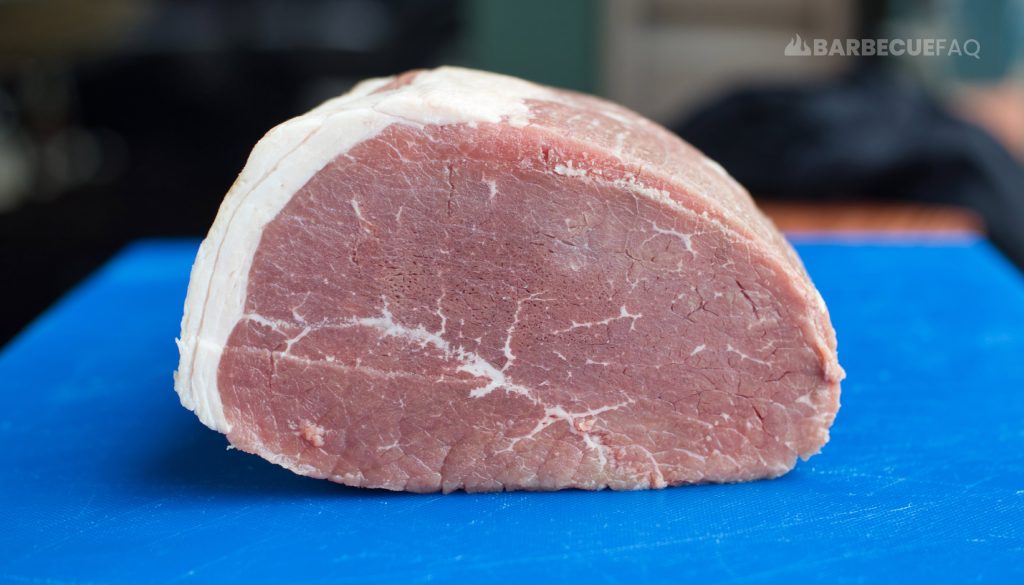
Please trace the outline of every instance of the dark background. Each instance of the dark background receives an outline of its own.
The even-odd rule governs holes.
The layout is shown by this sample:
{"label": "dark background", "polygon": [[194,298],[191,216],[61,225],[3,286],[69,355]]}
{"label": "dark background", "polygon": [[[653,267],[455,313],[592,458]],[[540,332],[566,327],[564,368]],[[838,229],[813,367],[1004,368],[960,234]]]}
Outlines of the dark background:
{"label": "dark background", "polygon": [[[781,59],[782,44],[797,30],[858,37],[909,23],[940,30],[952,18],[974,27],[970,34],[986,39],[985,61],[937,67],[933,63],[884,66],[987,131],[1013,155],[1024,130],[1018,130],[1019,48],[1005,39],[1018,39],[1024,20],[1016,21],[1021,2],[996,2],[983,11],[958,2],[840,2],[782,1],[774,13],[755,0],[722,2],[677,0],[607,1],[391,0],[131,1],[14,0],[0,3],[0,282],[0,343],[8,339],[62,294],[126,243],[142,237],[203,236],[253,144],[274,125],[346,90],[359,79],[450,62],[512,73],[547,83],[606,95],[670,125],[737,86],[764,82],[815,83],[842,76],[859,67],[853,57],[799,62]],[[747,43],[765,36],[770,30],[771,61],[756,63],[760,50]],[[797,195],[814,204],[813,193]]]}

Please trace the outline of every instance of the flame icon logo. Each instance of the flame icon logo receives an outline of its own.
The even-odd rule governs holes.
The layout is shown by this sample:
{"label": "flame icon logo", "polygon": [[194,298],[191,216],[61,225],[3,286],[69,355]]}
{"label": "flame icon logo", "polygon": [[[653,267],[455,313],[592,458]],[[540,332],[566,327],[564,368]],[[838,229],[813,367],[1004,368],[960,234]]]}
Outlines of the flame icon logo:
{"label": "flame icon logo", "polygon": [[784,56],[809,56],[812,54],[811,50],[806,41],[802,39],[797,32],[791,39],[784,49]]}

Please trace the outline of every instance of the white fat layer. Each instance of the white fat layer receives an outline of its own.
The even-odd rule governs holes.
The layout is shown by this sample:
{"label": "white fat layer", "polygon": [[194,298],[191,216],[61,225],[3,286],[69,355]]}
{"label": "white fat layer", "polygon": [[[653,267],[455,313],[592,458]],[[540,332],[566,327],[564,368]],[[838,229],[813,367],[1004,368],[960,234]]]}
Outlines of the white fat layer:
{"label": "white fat layer", "polygon": [[330,100],[303,115],[285,122],[268,132],[254,148],[246,164],[224,200],[192,268],[179,339],[180,364],[175,374],[175,388],[183,405],[194,412],[205,425],[224,433],[230,432],[217,384],[217,374],[222,352],[235,325],[243,318],[249,272],[264,228],[317,172],[330,162],[395,123],[419,126],[505,122],[519,128],[529,123],[530,112],[526,99],[558,100],[556,95],[542,87],[506,76],[457,68],[446,67],[420,73],[412,82],[397,89],[375,93],[395,78],[365,80],[344,95]]}

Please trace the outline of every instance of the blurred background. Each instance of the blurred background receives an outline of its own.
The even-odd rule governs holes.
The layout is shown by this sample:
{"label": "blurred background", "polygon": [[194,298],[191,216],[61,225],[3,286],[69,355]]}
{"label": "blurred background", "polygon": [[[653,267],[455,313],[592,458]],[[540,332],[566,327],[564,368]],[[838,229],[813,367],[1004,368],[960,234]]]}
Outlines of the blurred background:
{"label": "blurred background", "polygon": [[[780,227],[793,230],[969,231],[987,234],[1019,265],[1024,253],[1024,0],[871,0],[87,0],[0,0],[0,317],[0,342],[5,341],[124,244],[139,237],[202,236],[253,145],[268,128],[344,91],[360,79],[446,63],[477,67],[609,97],[665,124],[714,157],[747,186]],[[785,56],[784,49],[799,34],[801,39],[976,39],[979,55]]]}

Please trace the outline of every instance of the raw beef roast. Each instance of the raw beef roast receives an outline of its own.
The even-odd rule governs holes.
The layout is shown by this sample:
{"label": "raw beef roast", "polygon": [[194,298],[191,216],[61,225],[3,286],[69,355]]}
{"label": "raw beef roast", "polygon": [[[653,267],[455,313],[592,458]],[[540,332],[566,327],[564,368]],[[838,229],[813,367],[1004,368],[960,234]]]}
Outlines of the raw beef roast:
{"label": "raw beef roast", "polygon": [[623,107],[596,98],[478,71],[444,68],[366,81],[350,92],[271,130],[257,145],[223,204],[193,266],[182,325],[176,387],[182,402],[208,426],[226,434],[233,445],[301,474],[357,486],[424,492],[582,489],[636,489],[777,477],[822,448],[837,410],[842,373],[827,309],[791,247],[725,170],[674,135]]}

